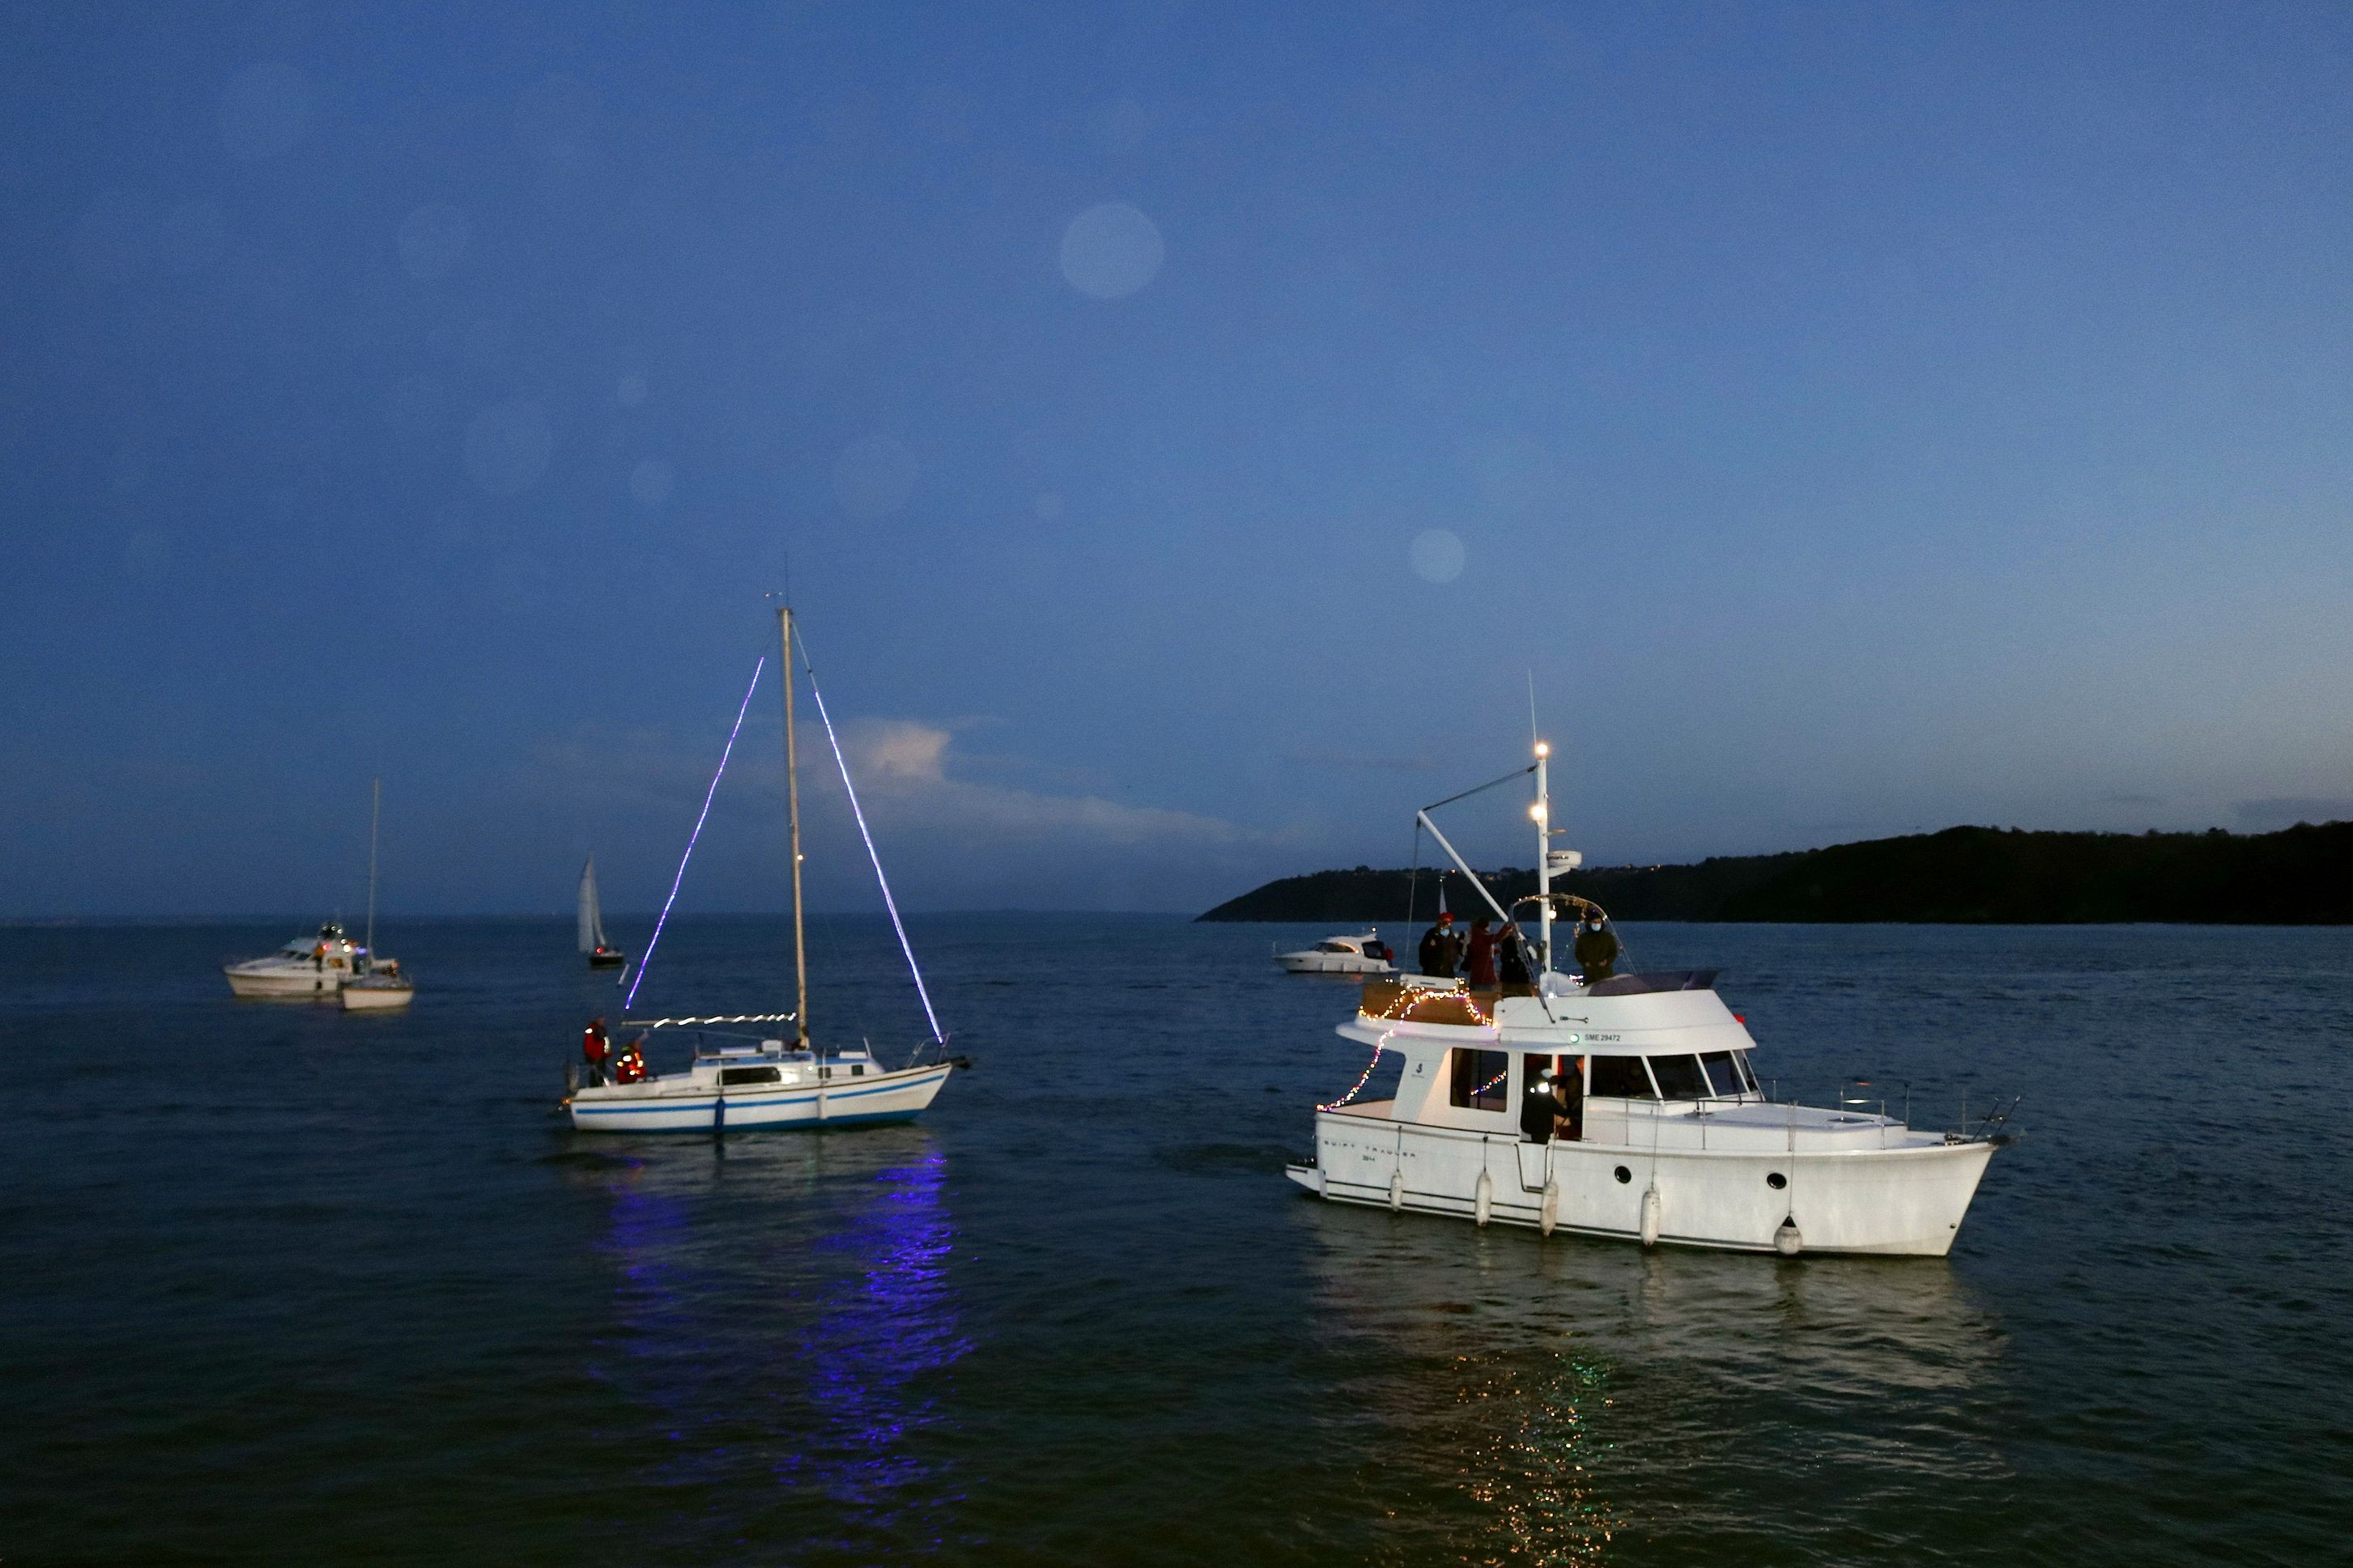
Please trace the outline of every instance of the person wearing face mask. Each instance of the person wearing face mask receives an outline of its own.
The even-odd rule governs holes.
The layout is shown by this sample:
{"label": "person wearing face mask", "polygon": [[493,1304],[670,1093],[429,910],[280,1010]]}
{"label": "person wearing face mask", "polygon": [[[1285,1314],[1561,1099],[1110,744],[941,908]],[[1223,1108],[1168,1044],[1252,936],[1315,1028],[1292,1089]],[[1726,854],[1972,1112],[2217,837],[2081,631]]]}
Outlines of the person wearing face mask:
{"label": "person wearing face mask", "polygon": [[1574,954],[1588,985],[1612,978],[1621,946],[1615,935],[1608,929],[1603,912],[1597,907],[1588,906],[1574,943]]}

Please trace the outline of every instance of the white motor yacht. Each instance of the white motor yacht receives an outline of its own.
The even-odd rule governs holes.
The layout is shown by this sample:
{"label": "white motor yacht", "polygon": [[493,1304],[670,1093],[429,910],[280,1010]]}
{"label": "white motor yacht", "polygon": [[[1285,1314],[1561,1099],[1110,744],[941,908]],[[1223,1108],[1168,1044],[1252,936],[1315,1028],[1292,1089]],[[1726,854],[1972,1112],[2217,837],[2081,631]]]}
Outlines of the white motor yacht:
{"label": "white motor yacht", "polygon": [[1314,947],[1292,952],[1275,952],[1274,960],[1286,973],[1388,975],[1396,973],[1393,952],[1379,941],[1377,928],[1357,935],[1335,935],[1321,940]]}
{"label": "white motor yacht", "polygon": [[[1944,1256],[1951,1247],[1992,1153],[2006,1134],[1916,1131],[1897,1118],[1852,1107],[1810,1108],[1767,1100],[1749,1063],[1755,1040],[1713,989],[1714,972],[1616,974],[1594,983],[1544,968],[1541,982],[1514,994],[1471,991],[1460,981],[1413,976],[1366,985],[1357,1014],[1337,1032],[1372,1050],[1373,1060],[1348,1096],[1317,1108],[1313,1161],[1288,1168],[1292,1179],[1326,1199],[1631,1240],[1794,1255],[1818,1252]],[[1546,746],[1537,744],[1533,816],[1539,830],[1539,955],[1550,953],[1554,900],[1550,878],[1577,858],[1550,846]],[[1547,1070],[1567,1085],[1567,1117],[1522,1116]],[[1357,1100],[1387,1054],[1400,1065],[1393,1097]],[[1423,812],[1418,818],[1476,887],[1485,888]]]}
{"label": "white motor yacht", "polygon": [[338,922],[329,921],[322,925],[314,937],[298,937],[266,957],[224,965],[224,972],[234,994],[238,997],[299,999],[335,1002],[343,987],[362,972],[370,955],[364,945],[352,942]]}
{"label": "white motor yacht", "polygon": [[[886,1068],[866,1046],[823,1048],[813,1043],[807,1023],[809,1014],[794,702],[796,636],[791,610],[780,605],[797,1007],[790,1013],[622,1020],[622,1027],[644,1030],[614,1061],[612,1080],[573,1085],[564,1102],[575,1127],[586,1131],[722,1132],[754,1128],[822,1128],[910,1121],[924,1110],[965,1058],[945,1056],[946,1044],[860,806],[845,761],[810,672],[813,697],[934,1037],[903,1068]],[[655,1075],[647,1066],[641,1047],[654,1031],[692,1030],[696,1037],[694,1054],[685,1072]],[[733,1026],[792,1024],[794,1039],[729,1036]],[[628,996],[633,1001],[659,942],[659,921]],[[744,709],[760,679],[756,668]]]}

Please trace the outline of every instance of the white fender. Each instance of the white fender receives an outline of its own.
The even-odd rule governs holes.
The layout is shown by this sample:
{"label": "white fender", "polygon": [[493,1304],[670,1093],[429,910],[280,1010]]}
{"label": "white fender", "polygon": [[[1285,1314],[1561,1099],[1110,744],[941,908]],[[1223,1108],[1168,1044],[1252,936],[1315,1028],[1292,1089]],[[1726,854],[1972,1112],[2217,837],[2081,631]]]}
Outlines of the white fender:
{"label": "white fender", "polygon": [[1404,1189],[1401,1169],[1393,1173],[1388,1189],[1388,1205],[1392,1212],[1401,1212]]}
{"label": "white fender", "polygon": [[1641,1205],[1641,1241],[1645,1247],[1655,1246],[1659,1238],[1661,1227],[1661,1198],[1654,1178],[1644,1193]]}
{"label": "white fender", "polygon": [[1794,1215],[1785,1218],[1775,1233],[1774,1246],[1777,1252],[1786,1258],[1796,1258],[1802,1249],[1803,1243],[1801,1234],[1794,1220]]}
{"label": "white fender", "polygon": [[1493,1184],[1491,1173],[1482,1168],[1479,1176],[1474,1194],[1474,1217],[1477,1225],[1483,1226],[1489,1224],[1492,1211]]}
{"label": "white fender", "polygon": [[1540,1232],[1548,1237],[1556,1226],[1560,1194],[1559,1185],[1556,1179],[1547,1183],[1544,1190],[1540,1215]]}

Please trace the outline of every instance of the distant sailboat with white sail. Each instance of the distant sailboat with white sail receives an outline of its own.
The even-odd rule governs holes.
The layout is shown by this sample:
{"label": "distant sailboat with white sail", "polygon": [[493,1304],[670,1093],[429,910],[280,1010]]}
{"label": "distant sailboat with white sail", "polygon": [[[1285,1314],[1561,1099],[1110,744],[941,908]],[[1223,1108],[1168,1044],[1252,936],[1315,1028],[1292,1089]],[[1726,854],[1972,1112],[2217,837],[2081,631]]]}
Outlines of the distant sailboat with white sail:
{"label": "distant sailboat with white sail", "polygon": [[593,855],[585,863],[578,888],[577,910],[577,931],[578,951],[586,957],[591,968],[619,967],[627,963],[628,954],[609,945],[601,918],[601,910]]}

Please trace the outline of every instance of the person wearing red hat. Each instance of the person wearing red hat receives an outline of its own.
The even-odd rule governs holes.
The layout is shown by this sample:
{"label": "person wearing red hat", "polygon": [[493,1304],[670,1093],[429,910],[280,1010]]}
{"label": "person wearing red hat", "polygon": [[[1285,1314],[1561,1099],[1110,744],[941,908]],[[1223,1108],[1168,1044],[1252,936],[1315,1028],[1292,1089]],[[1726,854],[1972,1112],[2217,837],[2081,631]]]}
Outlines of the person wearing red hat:
{"label": "person wearing red hat", "polygon": [[1421,972],[1425,976],[1451,979],[1455,976],[1461,949],[1461,940],[1453,933],[1451,913],[1441,911],[1419,942],[1418,952]]}

